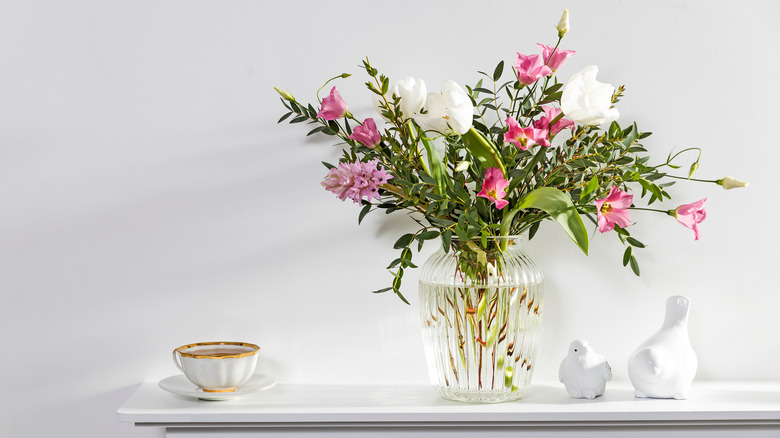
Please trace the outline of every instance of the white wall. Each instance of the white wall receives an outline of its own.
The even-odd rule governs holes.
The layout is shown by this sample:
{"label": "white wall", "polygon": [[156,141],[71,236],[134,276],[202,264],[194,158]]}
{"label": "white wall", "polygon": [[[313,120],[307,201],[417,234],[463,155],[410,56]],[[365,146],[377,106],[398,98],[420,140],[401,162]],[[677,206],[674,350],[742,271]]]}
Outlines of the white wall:
{"label": "white wall", "polygon": [[190,342],[227,339],[257,342],[262,348],[260,371],[285,381],[368,382],[427,381],[416,317],[416,271],[407,273],[404,289],[413,305],[367,292],[387,285],[386,264],[396,256],[391,243],[411,226],[408,218],[373,215],[357,226],[358,206],[340,202],[318,185],[325,172],[319,161],[336,159],[338,151],[324,139],[305,138],[306,127],[275,124],[284,111],[271,86],[290,89],[300,100],[314,101],[314,91],[328,78],[347,70],[356,76],[338,84],[358,118],[372,115],[358,64],[366,56],[394,80],[411,74],[435,85],[444,78],[471,84],[502,59],[512,64],[515,51],[534,52],[536,42],[554,43],[556,24],[564,7],[571,9],[571,30],[561,47],[578,51],[560,71],[561,80],[588,64],[600,65],[600,80],[629,87],[620,107],[621,118],[655,134],[644,143],[659,161],[673,148],[700,146],[705,150],[698,176],[714,178],[730,174],[751,181],[750,189],[727,192],[713,185],[678,185],[671,190],[682,203],[709,197],[700,242],[668,216],[635,213],[633,232],[650,246],[640,253],[641,279],[621,266],[622,247],[613,235],[593,235],[591,257],[582,256],[554,224],[546,225],[528,249],[548,277],[542,345],[536,379],[552,380],[569,341],[581,336],[609,358],[618,379],[626,379],[625,360],[635,346],[659,326],[666,296],[683,293],[692,299],[690,334],[700,359],[700,379],[780,379],[778,260],[776,177],[780,59],[778,52],[780,7],[774,1],[535,2],[501,1],[479,8],[467,1],[325,2],[313,1],[85,1],[13,1],[0,4],[0,296],[0,327],[5,355],[0,376],[0,436],[157,436],[156,432],[116,422],[114,412],[140,381],[155,381],[177,372],[169,358],[171,348]]}

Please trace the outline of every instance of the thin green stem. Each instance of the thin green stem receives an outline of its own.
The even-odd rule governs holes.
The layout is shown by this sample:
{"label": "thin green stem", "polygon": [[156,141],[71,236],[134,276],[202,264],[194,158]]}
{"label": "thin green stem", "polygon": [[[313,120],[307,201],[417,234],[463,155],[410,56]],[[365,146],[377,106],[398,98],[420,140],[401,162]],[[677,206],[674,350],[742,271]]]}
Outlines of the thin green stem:
{"label": "thin green stem", "polygon": [[344,73],[341,74],[336,76],[332,78],[331,78],[327,81],[317,90],[316,95],[317,99],[321,104],[322,100],[319,96],[320,91],[324,88],[332,81],[339,78],[345,78],[350,76],[350,74]]}
{"label": "thin green stem", "polygon": [[697,182],[712,183],[718,183],[718,180],[708,180],[692,178],[678,176],[666,174],[665,177],[667,177],[675,179],[688,180]]}
{"label": "thin green stem", "polygon": [[665,210],[655,209],[643,207],[629,207],[627,208],[631,210],[648,211],[657,212],[667,214],[669,213],[669,210]]}

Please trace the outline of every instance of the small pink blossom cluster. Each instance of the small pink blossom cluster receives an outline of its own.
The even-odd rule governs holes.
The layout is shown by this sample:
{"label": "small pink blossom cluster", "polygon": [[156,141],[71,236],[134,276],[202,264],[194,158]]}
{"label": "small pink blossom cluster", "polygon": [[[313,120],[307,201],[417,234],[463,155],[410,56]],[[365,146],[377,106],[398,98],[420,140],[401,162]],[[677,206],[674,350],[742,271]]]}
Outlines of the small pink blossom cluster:
{"label": "small pink blossom cluster", "polygon": [[351,199],[356,203],[360,203],[362,198],[372,199],[373,198],[380,199],[378,192],[380,186],[387,183],[392,177],[384,168],[377,168],[378,160],[373,160],[366,162],[346,162],[340,163],[338,167],[331,168],[325,179],[321,184],[325,189],[334,193],[343,201],[347,198]]}

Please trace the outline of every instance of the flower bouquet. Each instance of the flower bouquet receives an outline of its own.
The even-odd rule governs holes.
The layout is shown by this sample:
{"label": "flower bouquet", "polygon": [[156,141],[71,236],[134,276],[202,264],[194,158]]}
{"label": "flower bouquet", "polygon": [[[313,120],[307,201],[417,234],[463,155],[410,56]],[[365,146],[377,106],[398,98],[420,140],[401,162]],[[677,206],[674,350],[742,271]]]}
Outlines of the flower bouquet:
{"label": "flower bouquet", "polygon": [[[635,122],[619,124],[617,104],[625,89],[597,81],[598,67],[589,65],[562,83],[554,73],[576,52],[559,48],[569,25],[567,10],[557,26],[557,42],[553,45],[539,44],[539,54],[517,54],[514,66],[508,69],[502,61],[470,87],[443,80],[439,92],[428,93],[424,81],[410,77],[393,83],[366,59],[361,63],[369,80],[365,83],[380,119],[355,117],[335,86],[314,105],[301,103],[289,92],[276,88],[287,111],[279,121],[316,124],[307,135],[320,134],[336,137],[344,150],[338,164],[323,163],[329,169],[321,185],[343,200],[349,199],[360,205],[359,222],[371,211],[406,212],[420,225],[418,231],[400,236],[393,246],[401,252],[388,266],[393,278],[390,286],[374,292],[393,292],[406,303],[400,287],[405,270],[414,266],[412,254],[414,246],[419,251],[425,242],[440,239],[443,254],[451,253],[452,266],[446,275],[421,275],[421,297],[424,326],[431,327],[445,321],[452,345],[442,357],[428,357],[432,368],[450,370],[440,386],[466,380],[468,388],[517,392],[519,368],[531,369],[534,345],[517,337],[538,321],[541,276],[531,265],[531,274],[511,272],[518,263],[505,259],[519,234],[533,239],[542,221],[551,220],[559,224],[577,246],[587,254],[589,232],[582,218],[592,222],[601,233],[614,232],[625,246],[622,263],[640,275],[635,251],[645,245],[630,232],[632,210],[653,211],[671,215],[700,238],[698,226],[706,217],[703,199],[671,209],[657,209],[650,206],[672,198],[665,189],[680,179],[716,183],[727,189],[747,184],[730,177],[714,180],[693,180],[701,153],[698,148],[685,149],[654,163],[640,142],[651,134],[640,131]],[[430,304],[422,286],[428,277],[437,277],[436,284],[447,284],[447,290]],[[697,154],[685,175],[676,175],[678,158],[685,153]],[[513,324],[510,316],[519,312],[526,318]],[[351,76],[345,73],[328,80],[320,91],[333,81]],[[633,192],[646,203],[636,207]]]}
{"label": "flower bouquet", "polygon": [[[587,254],[589,237],[582,216],[594,223],[602,234],[613,230],[626,246],[622,263],[640,275],[633,249],[645,246],[630,234],[631,210],[648,210],[634,205],[634,189],[650,204],[671,198],[665,189],[679,179],[689,180],[698,167],[698,156],[684,177],[666,172],[681,168],[673,162],[679,155],[697,148],[683,150],[654,165],[640,141],[652,133],[640,131],[635,123],[619,125],[616,105],[625,89],[596,81],[598,66],[587,66],[564,83],[559,82],[554,72],[576,52],[558,48],[568,28],[568,10],[558,25],[558,42],[553,46],[539,44],[540,54],[518,54],[509,78],[503,61],[471,87],[444,80],[440,93],[427,93],[424,81],[410,77],[393,84],[366,60],[362,62],[369,79],[366,84],[381,120],[379,124],[371,117],[360,120],[350,113],[336,86],[314,106],[298,102],[290,92],[276,88],[287,111],[279,121],[317,124],[307,135],[318,133],[338,137],[345,148],[338,165],[322,163],[330,170],[321,185],[341,198],[362,205],[358,221],[374,210],[410,212],[420,226],[418,232],[402,235],[394,245],[401,255],[389,265],[395,276],[391,286],[376,292],[392,291],[405,301],[400,289],[404,269],[413,267],[411,245],[440,237],[446,251],[455,235],[464,243],[475,237],[518,235],[526,231],[532,239],[543,219],[557,221],[577,245]],[[706,218],[704,199],[669,210],[658,210],[675,218],[699,237],[698,224]],[[728,189],[747,185],[732,177],[709,181]],[[345,73],[327,81],[351,76]]]}

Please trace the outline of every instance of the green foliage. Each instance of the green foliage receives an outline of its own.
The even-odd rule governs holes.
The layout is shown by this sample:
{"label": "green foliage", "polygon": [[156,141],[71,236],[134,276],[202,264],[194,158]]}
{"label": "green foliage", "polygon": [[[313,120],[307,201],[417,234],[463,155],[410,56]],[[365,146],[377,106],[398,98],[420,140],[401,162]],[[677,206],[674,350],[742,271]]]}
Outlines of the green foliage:
{"label": "green foliage", "polygon": [[[319,134],[337,137],[343,147],[342,162],[375,160],[394,177],[379,189],[380,199],[363,200],[358,219],[359,223],[372,211],[383,210],[388,214],[400,211],[408,213],[420,226],[419,231],[402,235],[393,246],[401,254],[387,266],[393,278],[392,285],[374,293],[392,291],[406,302],[400,290],[405,269],[415,267],[412,258],[413,249],[420,250],[427,241],[440,239],[445,251],[450,251],[456,237],[461,243],[479,237],[485,247],[487,237],[514,235],[526,232],[532,239],[545,219],[554,220],[587,255],[589,235],[581,218],[597,223],[596,199],[605,198],[613,185],[625,191],[635,189],[648,205],[671,198],[666,190],[674,181],[668,181],[666,170],[680,168],[672,161],[685,151],[669,156],[665,162],[653,165],[641,141],[651,134],[640,131],[635,123],[623,126],[614,121],[605,129],[592,125],[579,125],[561,134],[550,136],[551,147],[532,146],[525,151],[504,140],[506,118],[511,116],[522,126],[528,127],[545,115],[542,105],[559,106],[564,86],[553,76],[544,78],[529,86],[520,83],[514,78],[501,81],[506,72],[503,60],[490,73],[479,72],[483,77],[466,89],[475,109],[472,127],[462,135],[425,132],[415,120],[402,114],[399,97],[392,93],[389,78],[383,75],[365,59],[362,66],[369,77],[365,87],[378,99],[381,115],[389,121],[381,132],[381,143],[371,148],[349,138],[355,126],[364,123],[349,114],[342,120],[328,121],[318,118],[315,106],[302,104],[285,91],[280,100],[287,110],[277,122],[314,124],[307,135]],[[487,168],[499,168],[509,183],[505,198],[509,204],[501,211],[490,200],[476,195],[484,184]],[[633,251],[646,246],[617,225],[614,231],[626,247],[622,263],[639,276],[639,267]],[[611,100],[616,103],[625,91],[621,85]],[[689,178],[698,166],[698,158],[688,171]],[[564,115],[559,115],[551,123],[557,123]],[[330,170],[332,164],[322,163]]]}

